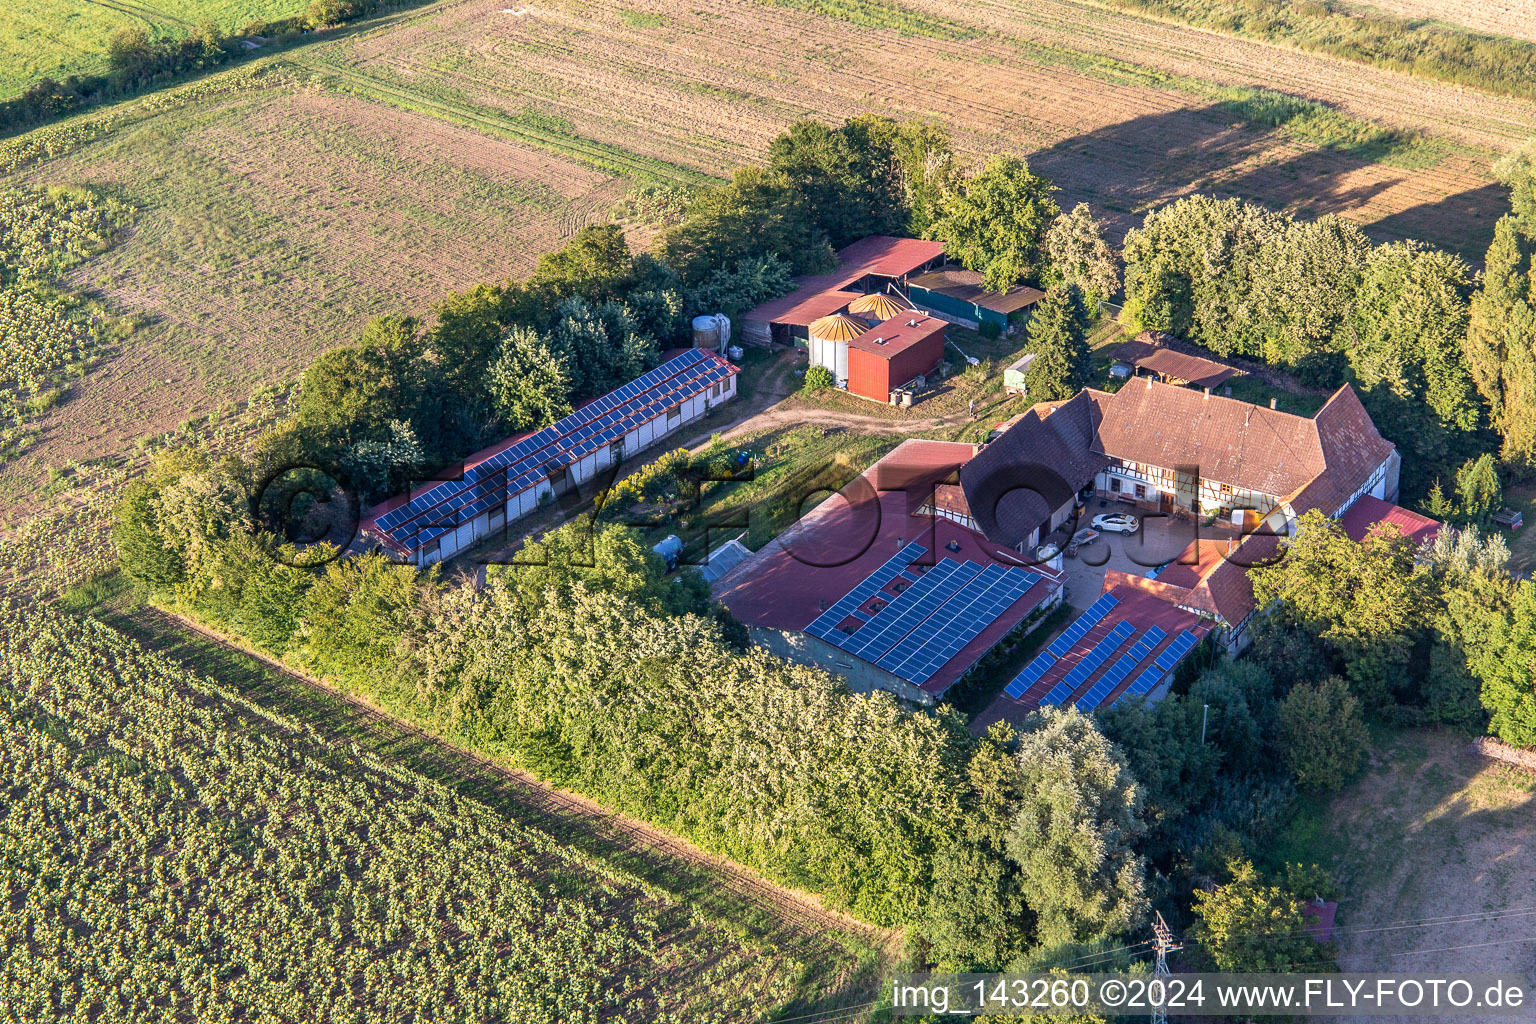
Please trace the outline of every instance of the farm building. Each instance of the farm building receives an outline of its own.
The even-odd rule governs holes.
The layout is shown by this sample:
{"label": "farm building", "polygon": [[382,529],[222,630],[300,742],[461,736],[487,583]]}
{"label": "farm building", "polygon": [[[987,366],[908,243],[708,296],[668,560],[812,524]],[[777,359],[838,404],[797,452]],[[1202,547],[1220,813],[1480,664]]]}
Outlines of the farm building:
{"label": "farm building", "polygon": [[906,313],[871,328],[848,342],[848,390],[853,394],[883,402],[897,400],[892,393],[914,382],[916,378],[933,374],[943,360],[946,344],[946,321],[919,313]]}
{"label": "farm building", "polygon": [[1018,284],[1005,292],[989,291],[983,287],[981,274],[950,265],[907,279],[907,294],[914,305],[962,325],[974,328],[990,322],[1003,330],[1024,318],[1030,308],[1045,295],[1040,289]]}
{"label": "farm building", "polygon": [[1372,523],[1408,512],[1394,512],[1400,459],[1394,446],[1380,436],[1353,390],[1346,384],[1310,419],[1145,379],[1114,392],[1084,391],[1067,402],[1038,404],[964,466],[959,477],[964,506],[953,513],[970,515],[989,540],[1027,553],[1075,515],[1080,493],[1088,490],[1150,512],[1246,523],[1241,534],[1223,541],[1197,541],[1153,580],[1109,572],[1104,585],[1130,585],[1224,627],[1223,642],[1234,651],[1243,646],[1255,605],[1247,568],[1275,555],[1298,516],[1314,507],[1337,519],[1365,498],[1376,499],[1359,513]]}
{"label": "farm building", "polygon": [[1027,353],[1004,370],[1004,387],[1006,392],[1011,395],[1027,395],[1026,378],[1029,367],[1036,357],[1036,353]]}
{"label": "farm building", "polygon": [[755,642],[779,655],[844,675],[857,690],[882,689],[917,703],[931,704],[986,654],[1021,626],[1034,611],[1059,603],[1063,594],[1061,574],[1047,566],[1031,565],[981,535],[927,509],[929,495],[975,453],[973,445],[908,439],[842,492],[850,499],[825,501],[794,526],[716,582],[713,593],[750,629]]}
{"label": "farm building", "polygon": [[1136,375],[1149,374],[1165,383],[1198,388],[1215,388],[1239,373],[1236,369],[1215,360],[1177,350],[1170,345],[1172,337],[1161,332],[1144,331],[1133,340],[1123,344],[1114,351],[1113,358],[1119,363],[1129,367]]}
{"label": "farm building", "polygon": [[838,251],[836,270],[829,274],[798,277],[795,291],[746,312],[741,319],[741,341],[757,345],[788,345],[808,342],[810,325],[818,319],[849,310],[850,304],[867,294],[904,289],[908,278],[943,261],[943,247],[941,242],[885,236],[869,236]]}
{"label": "farm building", "polygon": [[713,352],[688,348],[630,384],[588,402],[550,427],[519,435],[473,455],[449,478],[431,482],[369,510],[361,529],[391,551],[423,566],[448,558],[548,501],[594,480],[604,470],[704,416],[711,407],[735,397],[738,368]]}

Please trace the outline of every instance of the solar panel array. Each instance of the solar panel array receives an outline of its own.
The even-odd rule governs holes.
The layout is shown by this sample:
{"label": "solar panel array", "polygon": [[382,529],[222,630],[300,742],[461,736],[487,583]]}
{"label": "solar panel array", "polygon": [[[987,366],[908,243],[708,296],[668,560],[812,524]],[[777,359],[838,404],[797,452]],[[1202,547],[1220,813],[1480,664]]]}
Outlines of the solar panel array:
{"label": "solar panel array", "polygon": [[989,565],[932,616],[875,663],[918,686],[927,682],[938,670],[992,623],[1040,579],[1038,575],[1013,567]]}
{"label": "solar panel array", "polygon": [[1198,638],[1190,631],[1184,629],[1157,658],[1150,667],[1140,674],[1136,680],[1119,699],[1123,700],[1126,696],[1143,694],[1155,687],[1167,674],[1198,642]]}
{"label": "solar panel array", "polygon": [[1064,703],[1135,631],[1129,622],[1121,621],[1087,653],[1051,690],[1041,701],[1042,705]]}
{"label": "solar panel array", "polygon": [[[912,543],[806,626],[805,631],[920,686],[1041,579],[1035,574],[1018,568],[942,559],[874,614],[868,616],[858,610],[893,582],[926,548]],[[837,628],[851,616],[865,620],[851,635]]]}
{"label": "solar panel array", "polygon": [[1047,648],[1048,652],[1058,658],[1064,656],[1095,625],[1120,602],[1113,594],[1106,593],[1101,596],[1053,642]]}
{"label": "solar panel array", "polygon": [[1025,693],[1036,684],[1056,661],[1057,657],[1048,651],[1044,651],[1031,661],[1005,689],[1007,695],[1016,700],[1022,698]]}
{"label": "solar panel array", "polygon": [[1152,626],[1132,646],[1129,652],[1116,661],[1093,685],[1087,693],[1075,703],[1079,711],[1087,711],[1097,707],[1156,647],[1167,635],[1160,627]]}
{"label": "solar panel array", "polygon": [[837,627],[860,607],[900,574],[914,561],[928,550],[924,546],[916,543],[909,543],[896,555],[883,564],[868,577],[809,624],[804,631],[820,638],[835,643],[846,636]]}
{"label": "solar panel array", "polygon": [[736,370],[706,349],[690,349],[660,366],[468,469],[461,478],[441,483],[377,519],[374,525],[402,547],[411,551],[450,531],[622,437],[677,404],[729,378]]}

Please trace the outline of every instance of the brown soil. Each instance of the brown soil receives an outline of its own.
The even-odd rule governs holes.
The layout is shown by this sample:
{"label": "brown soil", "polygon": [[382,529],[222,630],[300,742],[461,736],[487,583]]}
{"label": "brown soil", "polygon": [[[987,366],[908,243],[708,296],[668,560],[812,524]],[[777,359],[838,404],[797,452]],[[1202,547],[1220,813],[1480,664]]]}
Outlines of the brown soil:
{"label": "brown soil", "polygon": [[1401,16],[1426,19],[1457,25],[1493,35],[1502,35],[1536,41],[1536,19],[1527,0],[1368,0],[1368,6]]}

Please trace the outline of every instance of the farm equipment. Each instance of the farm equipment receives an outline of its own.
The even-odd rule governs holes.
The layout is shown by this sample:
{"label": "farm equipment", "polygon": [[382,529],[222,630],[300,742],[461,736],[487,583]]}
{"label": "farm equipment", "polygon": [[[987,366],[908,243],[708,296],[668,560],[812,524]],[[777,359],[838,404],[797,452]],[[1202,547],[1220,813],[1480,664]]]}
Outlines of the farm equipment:
{"label": "farm equipment", "polygon": [[1520,528],[1523,524],[1523,516],[1521,512],[1505,507],[1494,514],[1493,519],[1495,524],[1513,530]]}

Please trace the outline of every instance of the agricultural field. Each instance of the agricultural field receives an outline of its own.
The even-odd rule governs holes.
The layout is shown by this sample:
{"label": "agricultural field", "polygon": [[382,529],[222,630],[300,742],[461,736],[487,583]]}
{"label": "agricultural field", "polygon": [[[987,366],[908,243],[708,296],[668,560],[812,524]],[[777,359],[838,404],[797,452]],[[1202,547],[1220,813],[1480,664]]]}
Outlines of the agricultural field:
{"label": "agricultural field", "polygon": [[[367,319],[387,312],[424,313],[446,292],[525,273],[538,257],[591,219],[604,217],[630,183],[587,160],[415,112],[405,112],[306,80],[302,68],[274,73],[258,69],[217,76],[212,87],[192,86],[135,106],[131,116],[118,107],[12,141],[13,169],[0,186],[32,189],[62,184],[90,189],[133,209],[131,225],[111,245],[65,275],[59,284],[136,327],[61,405],[36,422],[41,434],[28,459],[11,461],[6,491],[29,486],[50,466],[120,450],[140,435],[172,429],[184,418],[248,396],[255,387],[290,380],[321,350],[350,339]],[[34,159],[31,144],[54,154]]]}
{"label": "agricultural field", "polygon": [[1526,0],[1370,0],[1365,6],[1403,17],[1420,18],[1459,26],[1492,35],[1502,35],[1536,42],[1536,21]]}
{"label": "agricultural field", "polygon": [[0,1002],[23,1019],[51,1019],[82,1011],[102,1022],[238,1019],[256,1006],[267,1020],[747,1021],[787,1002],[805,967],[789,955],[757,948],[640,880],[358,746],[327,743],[311,728],[269,712],[99,623],[45,610],[0,612],[0,747],[4,750],[2,848],[22,853],[0,881],[0,920],[11,941],[0,981]]}
{"label": "agricultural field", "polygon": [[123,26],[138,26],[157,36],[180,38],[199,23],[210,19],[226,32],[235,32],[253,21],[271,21],[303,12],[309,0],[153,0],[150,4],[130,0],[31,0],[0,6],[0,102],[13,97],[44,76],[59,80],[73,74],[101,73],[107,68],[107,44],[114,30]]}
{"label": "agricultural field", "polygon": [[1483,757],[1455,733],[1411,730],[1378,734],[1368,766],[1359,779],[1330,800],[1318,800],[1305,810],[1292,841],[1273,855],[1277,866],[1287,860],[1313,860],[1334,872],[1342,888],[1335,935],[1343,971],[1420,972],[1530,972],[1536,964],[1528,941],[1532,912],[1527,895],[1536,881],[1536,775]]}
{"label": "agricultural field", "polygon": [[[1384,239],[1413,236],[1479,259],[1504,201],[1487,168],[1492,158],[1536,131],[1536,104],[1478,93],[1248,40],[1223,37],[1066,0],[1028,4],[986,0],[959,10],[944,0],[848,5],[789,0],[767,5],[720,0],[688,5],[646,0],[611,8],[558,0],[515,14],[495,0],[460,0],[308,52],[302,58],[363,83],[459,108],[515,117],[534,111],[568,122],[576,134],[715,175],[759,157],[766,141],[796,117],[838,119],[864,112],[936,119],[970,152],[1017,151],[1061,186],[1063,204],[1087,200],[1121,233],[1153,206],[1196,190],[1238,195],[1306,215],[1341,212]],[[1301,99],[1280,117],[1254,93],[1260,85]]]}

